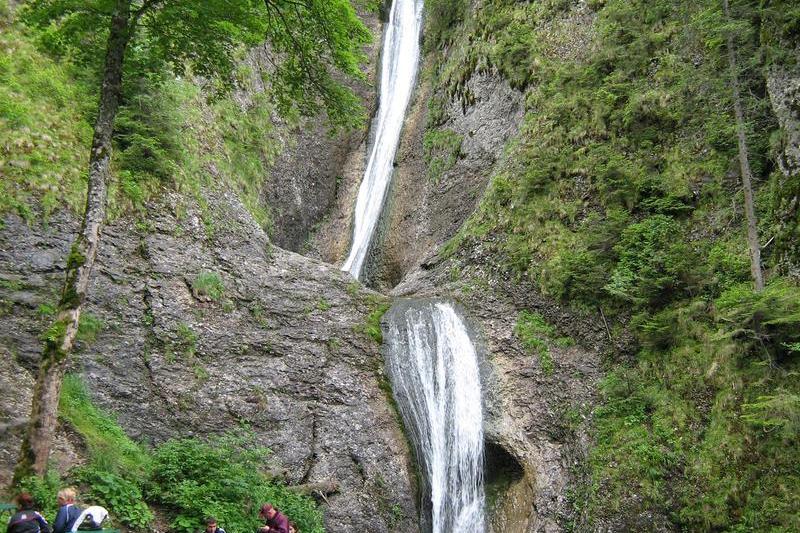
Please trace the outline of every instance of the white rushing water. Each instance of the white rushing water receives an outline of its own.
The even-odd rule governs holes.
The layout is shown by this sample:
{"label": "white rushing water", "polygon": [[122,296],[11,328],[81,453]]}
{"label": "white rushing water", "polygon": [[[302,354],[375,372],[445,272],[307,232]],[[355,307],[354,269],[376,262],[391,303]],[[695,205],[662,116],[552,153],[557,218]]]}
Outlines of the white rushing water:
{"label": "white rushing water", "polygon": [[374,140],[358,195],[354,212],[353,235],[350,253],[342,268],[358,279],[382,210],[392,173],[393,164],[407,107],[412,93],[418,67],[423,5],[423,0],[394,0],[383,41],[379,109],[373,125],[374,131]]}
{"label": "white rushing water", "polygon": [[484,444],[483,436],[481,386],[476,352],[464,323],[451,304],[444,302],[420,301],[397,304],[387,315],[389,326],[387,338],[388,354],[388,368],[398,406],[416,450],[418,460],[423,464],[429,502],[431,532],[436,533],[453,533],[483,531],[485,526],[485,511],[483,478]]}

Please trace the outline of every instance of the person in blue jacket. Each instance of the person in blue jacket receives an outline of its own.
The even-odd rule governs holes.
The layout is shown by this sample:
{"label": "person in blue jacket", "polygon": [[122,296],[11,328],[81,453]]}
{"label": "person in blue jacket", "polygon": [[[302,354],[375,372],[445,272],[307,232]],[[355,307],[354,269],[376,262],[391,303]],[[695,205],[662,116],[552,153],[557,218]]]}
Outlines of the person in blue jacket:
{"label": "person in blue jacket", "polygon": [[18,511],[9,520],[6,533],[50,533],[50,528],[48,524],[41,514],[34,510],[34,501],[32,496],[28,493],[23,492],[17,496],[16,500]]}
{"label": "person in blue jacket", "polygon": [[53,526],[53,533],[68,533],[72,528],[75,522],[80,515],[82,511],[75,503],[76,493],[75,489],[71,488],[66,488],[59,491],[57,495],[57,499],[59,507]]}

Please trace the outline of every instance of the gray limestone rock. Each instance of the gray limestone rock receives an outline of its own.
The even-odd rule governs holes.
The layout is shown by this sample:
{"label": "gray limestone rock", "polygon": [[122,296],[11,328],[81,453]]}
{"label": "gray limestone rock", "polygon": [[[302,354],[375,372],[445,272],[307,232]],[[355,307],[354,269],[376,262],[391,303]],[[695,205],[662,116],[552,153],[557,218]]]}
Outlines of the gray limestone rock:
{"label": "gray limestone rock", "polygon": [[[208,437],[248,423],[261,443],[273,450],[269,467],[285,471],[288,483],[339,482],[340,492],[329,496],[323,512],[329,531],[378,532],[397,530],[398,512],[405,516],[402,531],[415,530],[416,516],[407,447],[396,418],[379,384],[382,365],[377,343],[360,331],[377,296],[352,284],[352,278],[333,267],[274,247],[233,194],[210,192],[212,238],[198,221],[202,213],[191,204],[179,220],[169,207],[185,201],[175,195],[149,207],[147,225],[119,219],[105,228],[86,309],[104,324],[94,343],[79,342],[70,367],[84,378],[96,404],[116,414],[122,427],[136,440],[154,444],[178,436]],[[14,216],[6,216],[0,235],[0,278],[20,280],[0,286],[0,297],[4,302],[0,319],[0,341],[6,362],[0,375],[1,388],[19,392],[0,403],[0,423],[12,425],[29,411],[33,371],[40,351],[37,336],[48,321],[33,306],[55,302],[64,260],[77,220],[63,213],[52,218],[47,225],[28,225]],[[19,431],[4,431],[0,437],[2,471],[11,474],[19,444]],[[199,298],[193,289],[199,274],[215,275],[225,287],[219,299]],[[72,460],[59,461],[63,469],[80,459],[73,454]]]}

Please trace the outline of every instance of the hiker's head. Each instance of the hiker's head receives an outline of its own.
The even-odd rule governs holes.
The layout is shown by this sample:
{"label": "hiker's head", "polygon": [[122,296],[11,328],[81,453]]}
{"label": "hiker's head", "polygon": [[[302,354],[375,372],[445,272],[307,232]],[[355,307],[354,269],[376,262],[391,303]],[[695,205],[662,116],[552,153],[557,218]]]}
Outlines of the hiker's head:
{"label": "hiker's head", "polygon": [[273,505],[269,503],[264,503],[261,508],[259,515],[262,518],[273,518],[277,512]]}
{"label": "hiker's head", "polygon": [[60,490],[57,494],[58,505],[62,505],[74,503],[76,496],[76,490],[71,487]]}
{"label": "hiker's head", "polygon": [[207,533],[213,533],[217,528],[217,522],[216,518],[212,517],[206,517],[205,521],[206,529],[205,527]]}
{"label": "hiker's head", "polygon": [[34,508],[34,500],[30,493],[22,492],[15,498],[17,506],[19,510],[28,510]]}

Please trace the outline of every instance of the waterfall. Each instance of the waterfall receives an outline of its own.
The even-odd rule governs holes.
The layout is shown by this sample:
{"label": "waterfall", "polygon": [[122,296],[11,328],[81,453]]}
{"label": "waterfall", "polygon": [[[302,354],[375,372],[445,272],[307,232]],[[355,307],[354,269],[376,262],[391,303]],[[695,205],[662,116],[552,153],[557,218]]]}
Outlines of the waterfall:
{"label": "waterfall", "polygon": [[[430,530],[434,533],[453,533],[483,531],[485,527],[484,509],[482,395],[476,352],[464,323],[450,303],[427,300],[398,302],[387,314],[387,366],[397,404],[425,475],[425,493],[424,512],[430,511]],[[423,524],[429,517],[423,516]]]}
{"label": "waterfall", "polygon": [[394,0],[383,41],[379,109],[373,125],[374,139],[364,175],[359,190],[355,208],[351,250],[342,268],[358,279],[383,207],[391,176],[405,114],[415,81],[418,66],[423,5],[423,0]]}

